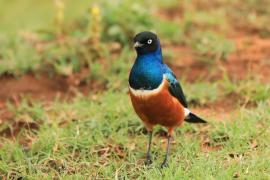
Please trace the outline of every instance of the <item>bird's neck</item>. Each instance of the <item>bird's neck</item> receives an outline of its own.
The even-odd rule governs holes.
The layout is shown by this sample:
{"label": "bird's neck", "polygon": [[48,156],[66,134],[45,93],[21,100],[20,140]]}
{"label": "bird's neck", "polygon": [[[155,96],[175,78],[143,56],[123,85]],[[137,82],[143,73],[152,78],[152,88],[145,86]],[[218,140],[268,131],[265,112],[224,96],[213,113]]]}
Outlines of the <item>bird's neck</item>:
{"label": "bird's neck", "polygon": [[157,62],[163,63],[162,56],[162,51],[160,45],[157,50],[154,52],[146,54],[142,54],[141,56],[141,54],[137,54],[136,62],[138,60],[148,59],[152,59],[154,63]]}

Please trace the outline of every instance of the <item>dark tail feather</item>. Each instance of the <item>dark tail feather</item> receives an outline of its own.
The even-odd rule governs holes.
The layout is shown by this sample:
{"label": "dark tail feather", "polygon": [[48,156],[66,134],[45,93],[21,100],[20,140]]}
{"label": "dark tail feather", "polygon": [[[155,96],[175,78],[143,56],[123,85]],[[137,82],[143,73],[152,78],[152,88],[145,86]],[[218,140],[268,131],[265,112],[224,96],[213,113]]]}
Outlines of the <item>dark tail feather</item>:
{"label": "dark tail feather", "polygon": [[186,117],[185,121],[189,123],[206,123],[208,122],[204,120],[194,114],[190,112],[188,116]]}

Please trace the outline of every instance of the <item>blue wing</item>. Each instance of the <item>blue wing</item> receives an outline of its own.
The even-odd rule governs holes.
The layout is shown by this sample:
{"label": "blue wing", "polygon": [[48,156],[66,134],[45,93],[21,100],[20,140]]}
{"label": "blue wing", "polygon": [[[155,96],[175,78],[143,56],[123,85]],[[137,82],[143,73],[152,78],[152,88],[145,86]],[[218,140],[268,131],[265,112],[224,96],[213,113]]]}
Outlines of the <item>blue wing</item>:
{"label": "blue wing", "polygon": [[180,84],[177,80],[176,77],[171,69],[166,65],[164,65],[164,71],[167,81],[168,79],[169,85],[169,91],[173,96],[177,98],[182,105],[186,108],[188,107],[188,105],[182,89]]}

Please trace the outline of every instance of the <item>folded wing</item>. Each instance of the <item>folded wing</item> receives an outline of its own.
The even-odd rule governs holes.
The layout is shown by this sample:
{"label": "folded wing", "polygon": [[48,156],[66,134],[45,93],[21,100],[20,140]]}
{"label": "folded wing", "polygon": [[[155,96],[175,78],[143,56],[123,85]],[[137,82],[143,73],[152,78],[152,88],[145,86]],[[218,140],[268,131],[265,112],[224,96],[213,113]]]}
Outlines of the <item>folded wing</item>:
{"label": "folded wing", "polygon": [[171,94],[172,95],[177,98],[182,105],[186,108],[188,107],[188,105],[182,89],[180,84],[177,80],[176,77],[171,69],[166,65],[164,67],[164,72],[165,76],[169,83],[169,91]]}

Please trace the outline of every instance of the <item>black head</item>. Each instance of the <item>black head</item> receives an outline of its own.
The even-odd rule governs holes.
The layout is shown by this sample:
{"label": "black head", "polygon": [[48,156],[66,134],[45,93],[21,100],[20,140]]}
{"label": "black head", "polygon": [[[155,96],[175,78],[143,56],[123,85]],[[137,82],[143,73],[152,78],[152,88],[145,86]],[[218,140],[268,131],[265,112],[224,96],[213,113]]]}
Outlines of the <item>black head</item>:
{"label": "black head", "polygon": [[133,40],[134,42],[134,47],[139,55],[142,55],[154,52],[158,49],[159,45],[159,41],[157,35],[153,33],[148,31],[144,31],[144,32],[139,33],[135,36]]}

